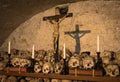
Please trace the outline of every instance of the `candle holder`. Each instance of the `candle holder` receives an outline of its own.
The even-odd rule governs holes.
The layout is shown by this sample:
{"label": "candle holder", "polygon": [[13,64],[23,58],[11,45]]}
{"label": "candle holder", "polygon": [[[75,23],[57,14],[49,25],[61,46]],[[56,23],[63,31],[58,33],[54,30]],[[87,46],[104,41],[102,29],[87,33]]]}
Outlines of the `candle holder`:
{"label": "candle holder", "polygon": [[12,66],[11,63],[11,54],[8,54],[8,62],[6,66],[7,67],[11,67]]}
{"label": "candle holder", "polygon": [[30,71],[29,69],[30,72],[34,72],[34,71],[35,59],[33,57],[31,60],[31,66],[29,67]]}
{"label": "candle holder", "polygon": [[102,64],[102,60],[100,56],[100,52],[96,52],[97,54],[97,62],[95,64],[94,69],[100,70],[103,69]]}
{"label": "candle holder", "polygon": [[67,59],[63,59],[64,62],[62,72],[61,70],[61,74],[66,75],[70,74],[69,73],[69,69],[68,64],[66,60]]}

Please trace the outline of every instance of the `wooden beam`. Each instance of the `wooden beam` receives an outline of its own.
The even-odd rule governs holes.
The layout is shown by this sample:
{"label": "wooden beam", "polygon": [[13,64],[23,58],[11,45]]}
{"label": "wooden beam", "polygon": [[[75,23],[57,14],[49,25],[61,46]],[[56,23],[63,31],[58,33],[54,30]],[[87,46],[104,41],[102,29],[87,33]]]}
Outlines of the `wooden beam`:
{"label": "wooden beam", "polygon": [[96,77],[89,76],[77,75],[79,76],[71,75],[67,75],[53,74],[55,73],[50,74],[36,73],[25,73],[11,72],[7,72],[9,73],[2,71],[0,71],[0,74],[3,75],[7,75],[20,76],[22,77],[23,76],[33,77],[40,78],[38,77],[43,78],[48,78],[59,79],[72,80],[83,80],[87,81],[85,80],[90,81],[104,82],[119,82],[120,81],[120,77],[107,77],[103,76],[99,77],[95,76]]}
{"label": "wooden beam", "polygon": [[[62,15],[57,15],[51,16],[43,17],[43,21],[49,20],[53,20],[61,18],[62,18],[67,14],[60,14]],[[65,17],[72,17],[73,15],[73,13],[67,13],[69,14]]]}

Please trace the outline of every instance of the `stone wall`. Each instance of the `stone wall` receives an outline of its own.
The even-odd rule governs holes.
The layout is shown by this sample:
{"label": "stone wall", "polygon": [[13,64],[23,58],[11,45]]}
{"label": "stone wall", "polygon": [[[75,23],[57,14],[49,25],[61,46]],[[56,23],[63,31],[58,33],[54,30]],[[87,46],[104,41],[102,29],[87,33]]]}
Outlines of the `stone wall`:
{"label": "stone wall", "polygon": [[[59,46],[61,50],[62,48],[64,43],[66,44],[66,48],[70,49],[73,53],[75,50],[75,46],[76,44],[75,39],[74,39],[68,35],[65,35],[64,32],[69,31],[74,31],[77,24],[78,26],[79,24],[79,28],[82,32],[82,30],[90,30],[91,32],[86,34],[82,37],[80,39],[80,44],[81,50],[79,51],[90,51],[94,56],[94,52],[96,52],[97,48],[97,35],[101,36],[100,37],[100,51],[102,52],[105,50],[109,50],[116,51],[120,50],[120,33],[119,35],[120,29],[120,2],[118,1],[79,1],[81,2],[66,4],[69,5],[69,13],[73,12],[73,17],[70,17],[63,20],[60,24],[60,44]],[[23,23],[15,30],[11,34],[6,40],[1,47],[1,50],[3,50],[7,51],[7,44],[10,39],[11,43],[11,48],[14,48],[22,50],[27,50],[31,51],[33,43],[35,45],[35,49],[38,50],[44,49],[45,50],[53,49],[53,39],[52,35],[53,31],[53,25],[47,21],[42,21],[43,17],[47,16],[51,16],[55,14],[55,7],[52,8],[47,10],[43,12],[39,13],[35,15],[31,18]],[[78,35],[81,36],[82,34]]]}

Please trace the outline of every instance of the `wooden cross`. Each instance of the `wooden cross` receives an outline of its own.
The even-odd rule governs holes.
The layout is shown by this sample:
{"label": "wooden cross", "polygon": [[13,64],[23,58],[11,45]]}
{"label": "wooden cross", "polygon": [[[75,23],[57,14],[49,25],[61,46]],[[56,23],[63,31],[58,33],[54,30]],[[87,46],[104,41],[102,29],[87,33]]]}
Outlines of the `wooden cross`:
{"label": "wooden cross", "polygon": [[48,20],[51,24],[53,24],[54,31],[53,32],[54,44],[55,58],[55,62],[58,62],[59,59],[58,58],[59,54],[58,56],[59,52],[58,54],[59,48],[59,26],[60,22],[66,18],[67,17],[71,17],[74,15],[72,13],[60,14],[58,9],[56,7],[55,12],[56,12],[54,16],[51,16],[43,17],[43,20],[46,21]]}
{"label": "wooden cross", "polygon": [[[80,48],[80,38],[84,36],[86,33],[90,33],[92,31],[88,30],[82,31],[79,30],[79,26],[80,25],[76,24],[76,30],[75,31],[65,32],[65,34],[69,34],[72,38],[76,40],[75,53],[79,54],[81,49]],[[80,36],[80,34],[81,34],[81,35]]]}

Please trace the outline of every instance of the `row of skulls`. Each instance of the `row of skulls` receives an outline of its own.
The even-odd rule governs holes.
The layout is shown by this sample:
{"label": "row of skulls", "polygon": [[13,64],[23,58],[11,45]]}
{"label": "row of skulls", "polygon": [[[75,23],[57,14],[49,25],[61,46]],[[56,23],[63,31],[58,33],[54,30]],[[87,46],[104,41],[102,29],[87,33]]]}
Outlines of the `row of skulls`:
{"label": "row of skulls", "polygon": [[[54,55],[54,51],[52,50],[44,51],[46,50],[37,50],[39,51],[35,51],[35,61],[36,61],[34,65],[34,71],[37,73],[41,72],[46,73],[61,73],[63,66],[64,62],[63,64],[63,56],[62,51],[59,51],[59,62],[55,62]],[[69,51],[71,50],[66,50],[66,60],[68,63],[69,68],[72,69],[76,68],[81,69],[90,69],[94,68],[96,61],[97,61],[96,58],[91,56],[90,53],[91,52],[83,52],[79,54],[76,54]],[[120,59],[120,52],[115,52],[117,53],[110,51],[104,51],[104,52],[100,54],[100,55],[102,59],[102,65],[106,73],[106,75],[108,75],[112,77],[115,77],[119,75]],[[15,51],[11,53],[18,55],[18,52],[22,57],[14,57],[14,55],[11,59],[11,64],[15,67],[27,67],[31,66],[31,61],[30,59],[26,57],[28,59],[22,58],[25,53],[27,56],[31,56],[30,53],[31,52],[26,51],[28,52],[23,52],[22,50],[21,54],[22,52],[22,56],[20,53],[20,51],[16,50],[16,53],[15,50],[12,51]]]}
{"label": "row of skulls", "polygon": [[[0,82],[74,82],[71,80],[67,80],[55,79],[43,78],[39,78],[27,77],[23,77],[9,76],[1,75],[0,78]],[[83,81],[76,81],[79,82],[85,82]]]}

